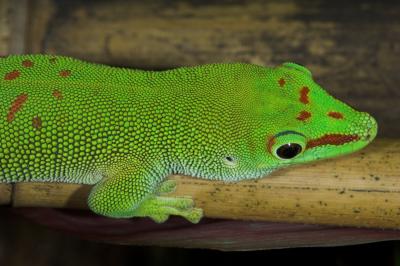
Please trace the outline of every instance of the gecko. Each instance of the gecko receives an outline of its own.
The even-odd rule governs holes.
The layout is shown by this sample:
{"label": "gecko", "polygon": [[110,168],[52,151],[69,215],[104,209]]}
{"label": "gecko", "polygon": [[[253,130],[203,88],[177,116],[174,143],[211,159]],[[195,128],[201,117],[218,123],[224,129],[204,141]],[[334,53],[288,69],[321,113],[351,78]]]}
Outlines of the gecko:
{"label": "gecko", "polygon": [[51,55],[11,55],[0,59],[0,182],[54,182],[88,184],[94,185],[86,201],[90,209],[100,215],[116,218],[148,217],[157,222],[165,222],[170,215],[178,215],[196,224],[203,216],[202,209],[196,207],[192,197],[172,197],[167,194],[175,189],[176,184],[166,178],[172,174],[182,174],[210,180],[229,182],[261,178],[280,168],[348,154],[364,147],[376,137],[377,121],[367,113],[358,111],[333,97],[314,81],[311,72],[304,66],[289,61],[273,68],[245,63],[219,63],[157,71],[148,71],[115,67],[91,63],[68,57]]}

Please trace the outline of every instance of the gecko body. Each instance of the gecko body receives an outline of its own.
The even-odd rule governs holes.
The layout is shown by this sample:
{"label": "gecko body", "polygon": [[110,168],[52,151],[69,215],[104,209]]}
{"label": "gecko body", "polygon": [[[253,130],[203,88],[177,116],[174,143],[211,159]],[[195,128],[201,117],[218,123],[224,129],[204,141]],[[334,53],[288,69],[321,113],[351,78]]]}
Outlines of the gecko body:
{"label": "gecko body", "polygon": [[377,124],[369,114],[357,111],[331,96],[314,81],[308,69],[291,62],[272,68],[240,63],[214,64],[161,71],[146,71],[118,68],[89,63],[67,57],[43,55],[22,55],[0,58],[0,182],[27,182],[40,181],[94,184],[87,203],[94,212],[111,217],[149,217],[159,222],[165,221],[170,215],[180,215],[193,222],[198,222],[202,215],[201,209],[195,208],[192,199],[167,197],[158,195],[174,188],[172,182],[164,182],[167,176],[174,173],[230,182],[263,177],[278,168],[346,154],[363,148],[376,136]]}

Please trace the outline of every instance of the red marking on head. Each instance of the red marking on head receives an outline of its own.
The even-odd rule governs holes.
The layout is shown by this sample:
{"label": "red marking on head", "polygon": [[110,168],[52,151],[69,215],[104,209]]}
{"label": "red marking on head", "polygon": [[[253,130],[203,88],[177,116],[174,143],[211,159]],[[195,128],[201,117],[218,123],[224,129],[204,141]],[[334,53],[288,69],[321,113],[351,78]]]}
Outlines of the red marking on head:
{"label": "red marking on head", "polygon": [[52,93],[53,97],[54,97],[59,100],[61,100],[63,97],[62,92],[58,90],[54,90]]}
{"label": "red marking on head", "polygon": [[282,78],[280,78],[278,82],[280,87],[283,87],[285,85],[286,81]]}
{"label": "red marking on head", "polygon": [[308,141],[306,147],[306,149],[314,148],[315,147],[329,144],[332,145],[341,145],[352,141],[356,141],[360,139],[361,138],[357,135],[352,135],[332,134],[327,134],[317,139],[313,139]]}
{"label": "red marking on head", "polygon": [[59,72],[59,76],[64,77],[69,77],[71,74],[71,70],[62,70]]}
{"label": "red marking on head", "polygon": [[4,79],[5,80],[13,80],[17,78],[21,75],[21,72],[18,70],[12,70],[14,71],[5,74]]}
{"label": "red marking on head", "polygon": [[329,116],[335,119],[343,119],[344,117],[342,113],[338,112],[329,112],[328,115]]}
{"label": "red marking on head", "polygon": [[23,104],[27,101],[28,97],[28,94],[24,93],[22,93],[13,101],[9,109],[7,116],[7,120],[8,122],[12,122],[14,119],[17,112],[22,108]]}
{"label": "red marking on head", "polygon": [[57,58],[53,57],[49,59],[49,61],[51,64],[55,64],[57,62]]}
{"label": "red marking on head", "polygon": [[307,111],[301,111],[297,117],[296,119],[301,121],[305,121],[311,117],[311,113]]}
{"label": "red marking on head", "polygon": [[272,137],[269,137],[267,143],[267,147],[268,151],[272,154],[272,148],[273,146],[276,142],[276,140],[274,136],[270,136]]}
{"label": "red marking on head", "polygon": [[300,96],[299,100],[304,104],[308,104],[309,103],[309,99],[308,95],[309,91],[310,91],[308,87],[304,86],[306,87],[302,87],[302,89],[300,91]]}
{"label": "red marking on head", "polygon": [[32,126],[37,129],[41,129],[42,127],[42,121],[40,117],[38,116],[36,116],[32,118]]}
{"label": "red marking on head", "polygon": [[30,60],[25,60],[23,61],[22,62],[22,66],[27,67],[28,67],[28,68],[33,66],[33,62]]}

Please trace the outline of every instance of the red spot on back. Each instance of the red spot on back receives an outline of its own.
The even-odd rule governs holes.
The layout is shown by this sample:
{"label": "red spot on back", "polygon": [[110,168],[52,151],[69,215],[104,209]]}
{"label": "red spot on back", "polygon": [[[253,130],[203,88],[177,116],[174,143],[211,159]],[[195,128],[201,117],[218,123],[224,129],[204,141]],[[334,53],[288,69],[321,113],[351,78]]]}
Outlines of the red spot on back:
{"label": "red spot on back", "polygon": [[58,90],[54,90],[52,93],[53,97],[54,97],[59,100],[61,100],[63,97],[62,92]]}
{"label": "red spot on back", "polygon": [[330,145],[342,145],[346,143],[359,140],[361,138],[357,135],[352,135],[332,134],[327,134],[317,139],[313,139],[308,141],[306,147],[306,149],[314,148],[315,147],[329,144]]}
{"label": "red spot on back", "polygon": [[14,71],[5,74],[4,79],[5,80],[13,80],[17,78],[21,75],[21,72],[17,70],[12,70]]}
{"label": "red spot on back", "polygon": [[307,111],[301,111],[297,117],[296,119],[302,121],[304,121],[310,118],[311,117],[311,113]]}
{"label": "red spot on back", "polygon": [[36,116],[32,118],[32,126],[37,129],[41,129],[42,127],[42,121],[40,117],[38,116]]}
{"label": "red spot on back", "polygon": [[302,87],[302,89],[300,91],[300,99],[299,99],[303,104],[307,104],[309,103],[309,99],[308,95],[309,91],[310,91],[308,87],[304,86],[306,87]]}
{"label": "red spot on back", "polygon": [[71,74],[71,70],[62,70],[59,72],[59,76],[64,77],[69,77]]}
{"label": "red spot on back", "polygon": [[329,112],[328,115],[329,116],[335,119],[343,119],[344,117],[342,113],[338,112]]}
{"label": "red spot on back", "polygon": [[283,87],[285,85],[286,81],[282,78],[280,78],[278,82],[280,87]]}
{"label": "red spot on back", "polygon": [[17,97],[12,103],[9,109],[7,116],[7,120],[8,122],[12,122],[14,119],[17,112],[22,108],[23,104],[27,101],[28,97],[28,94],[24,93],[17,96]]}
{"label": "red spot on back", "polygon": [[28,67],[28,68],[33,66],[33,62],[30,60],[25,60],[23,61],[22,62],[22,66],[27,67]]}

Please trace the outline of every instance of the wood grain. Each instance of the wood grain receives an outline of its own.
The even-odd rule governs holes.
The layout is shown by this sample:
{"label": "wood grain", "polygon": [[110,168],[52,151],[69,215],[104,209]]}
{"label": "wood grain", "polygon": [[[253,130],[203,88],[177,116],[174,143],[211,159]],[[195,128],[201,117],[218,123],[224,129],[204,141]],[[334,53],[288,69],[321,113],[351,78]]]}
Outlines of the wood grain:
{"label": "wood grain", "polygon": [[[400,229],[400,140],[378,140],[361,152],[349,156],[286,169],[276,172],[268,177],[259,180],[234,183],[224,183],[183,176],[173,176],[169,178],[176,180],[178,184],[177,190],[171,195],[178,196],[192,195],[197,205],[204,209],[206,217],[265,221],[294,222],[331,225],[339,225],[363,227],[391,228]],[[67,184],[60,184],[20,183],[15,185],[13,199],[13,206],[18,207],[48,207],[71,208],[86,208],[86,200],[90,186]]]}
{"label": "wood grain", "polygon": [[8,184],[1,183],[0,186],[0,205],[7,205],[11,204],[12,200],[12,185]]}
{"label": "wood grain", "polygon": [[4,56],[8,54],[9,53],[9,49],[10,29],[10,20],[8,15],[7,17],[7,13],[8,13],[10,9],[10,5],[11,5],[9,1],[0,1],[0,56]]}

